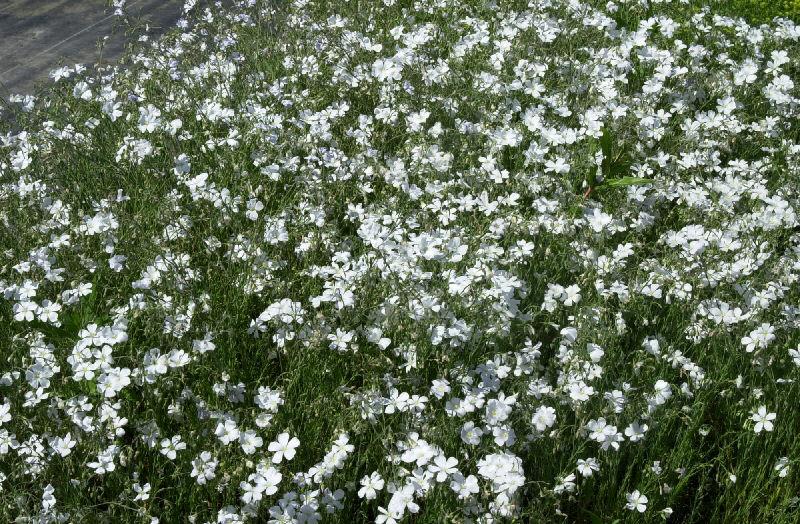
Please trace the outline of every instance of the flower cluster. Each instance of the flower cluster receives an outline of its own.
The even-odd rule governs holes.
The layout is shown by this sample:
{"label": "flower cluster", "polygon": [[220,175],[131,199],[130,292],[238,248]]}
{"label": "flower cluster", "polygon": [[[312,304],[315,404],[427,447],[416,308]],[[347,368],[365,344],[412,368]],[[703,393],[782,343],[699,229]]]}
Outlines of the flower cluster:
{"label": "flower cluster", "polygon": [[45,522],[94,520],[101,511],[112,521],[233,523],[252,522],[551,521],[601,515],[613,521],[670,515],[741,522],[741,501],[770,487],[770,508],[748,510],[746,519],[792,520],[797,502],[793,486],[800,370],[800,27],[783,18],[759,27],[688,5],[690,0],[475,2],[444,0],[345,2],[298,0],[278,5],[252,0],[217,8],[190,0],[174,30],[131,51],[127,68],[60,67],[49,99],[15,97],[15,123],[0,138],[0,490],[14,495],[0,513]]}

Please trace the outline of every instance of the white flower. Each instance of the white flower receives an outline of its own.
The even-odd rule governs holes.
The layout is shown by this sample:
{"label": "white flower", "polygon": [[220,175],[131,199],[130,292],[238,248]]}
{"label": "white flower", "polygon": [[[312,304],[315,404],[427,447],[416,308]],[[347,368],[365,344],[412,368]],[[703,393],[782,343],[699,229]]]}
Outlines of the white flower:
{"label": "white flower", "polygon": [[552,172],[558,175],[561,174],[565,174],[569,173],[571,166],[563,157],[558,157],[554,160],[548,160],[545,164],[545,172]]}
{"label": "white flower", "polygon": [[575,474],[571,473],[563,478],[560,477],[556,479],[556,484],[553,489],[554,493],[558,495],[565,493],[571,493],[575,491],[576,485],[576,478]]}
{"label": "white flower", "polygon": [[752,331],[751,331],[749,335],[742,338],[741,342],[745,347],[746,352],[752,352],[756,349],[762,349],[768,347],[771,342],[775,340],[774,327],[767,323],[762,323],[759,327]]}
{"label": "white flower", "polygon": [[248,482],[242,481],[239,485],[243,492],[241,499],[245,504],[252,504],[261,500],[263,492],[258,484],[252,484]]}
{"label": "white flower", "polygon": [[38,318],[43,322],[58,325],[58,314],[62,308],[61,304],[52,302],[50,300],[44,299],[38,311]]}
{"label": "white flower", "polygon": [[226,420],[218,422],[215,430],[215,434],[223,444],[228,444],[239,439],[240,432],[235,421],[227,418]]}
{"label": "white flower", "polygon": [[440,400],[443,399],[446,394],[450,393],[451,389],[449,382],[445,379],[437,379],[432,381],[432,385],[430,389],[431,394]]}
{"label": "white flower", "polygon": [[540,406],[533,415],[532,422],[537,431],[542,432],[551,427],[555,424],[557,416],[554,408],[547,406]]}
{"label": "white flower", "polygon": [[67,433],[64,438],[57,437],[51,441],[50,445],[53,452],[58,454],[59,456],[64,457],[68,456],[72,451],[76,444],[76,441],[72,438],[71,433]]}
{"label": "white flower", "polygon": [[654,386],[655,394],[653,398],[653,403],[656,405],[662,405],[666,403],[672,396],[672,392],[671,387],[669,383],[663,380],[657,380]]}
{"label": "white flower", "polygon": [[594,232],[599,233],[603,231],[613,220],[613,217],[601,211],[597,208],[593,208],[591,212],[587,212],[586,219],[590,227]]}
{"label": "white flower", "polygon": [[508,398],[503,398],[491,399],[486,403],[485,418],[487,425],[493,426],[505,421],[511,413],[513,408],[511,407],[516,400],[512,397]]}
{"label": "white flower", "polygon": [[40,307],[34,302],[28,300],[16,303],[13,307],[14,319],[17,321],[25,321],[29,322],[33,321]]}
{"label": "white flower", "polygon": [[434,458],[433,463],[428,465],[428,471],[436,475],[436,481],[441,483],[445,481],[449,476],[457,472],[458,460],[452,457],[445,457],[444,455],[440,455]]}
{"label": "white flower", "polygon": [[755,422],[754,429],[754,433],[759,433],[763,430],[769,432],[773,431],[773,425],[772,421],[776,418],[776,413],[768,413],[765,405],[761,405],[756,411],[752,412],[750,419]]}
{"label": "white flower", "polygon": [[273,467],[270,467],[261,473],[261,483],[264,487],[264,493],[267,495],[274,495],[278,490],[278,486],[282,479],[282,474],[278,470]]}
{"label": "white flower", "polygon": [[377,59],[372,66],[372,75],[381,82],[390,81],[396,81],[401,80],[402,66],[393,60],[391,59]]}
{"label": "white flower", "polygon": [[577,462],[577,469],[580,474],[585,477],[591,477],[595,471],[599,471],[599,464],[595,458],[589,458],[587,459],[579,459]]}
{"label": "white flower", "polygon": [[358,498],[365,498],[368,500],[374,500],[377,496],[377,491],[381,491],[384,486],[384,480],[378,472],[373,472],[371,475],[365,476],[360,481],[362,487],[358,490]]}
{"label": "white flower", "polygon": [[595,392],[593,387],[585,384],[582,380],[576,383],[569,383],[569,395],[571,399],[577,402],[584,402],[588,400]]}
{"label": "white flower", "polygon": [[625,435],[629,438],[631,442],[636,442],[644,438],[644,434],[647,432],[648,428],[647,424],[640,425],[638,421],[635,421],[628,426],[624,431]]}
{"label": "white flower", "polygon": [[465,477],[459,472],[455,472],[452,477],[452,480],[450,484],[451,489],[458,494],[459,499],[463,500],[467,499],[476,494],[479,493],[480,489],[477,478],[473,475],[469,475]]}
{"label": "white flower", "polygon": [[186,443],[182,442],[180,435],[176,435],[169,439],[163,439],[161,442],[161,448],[160,453],[162,454],[171,460],[175,459],[177,455],[177,451],[183,450],[187,448]]}
{"label": "white flower", "polygon": [[774,466],[774,470],[777,472],[779,477],[782,478],[787,476],[789,472],[789,461],[788,457],[780,457]]}
{"label": "white flower", "polygon": [[589,421],[586,427],[590,431],[589,438],[598,442],[601,444],[601,449],[606,450],[610,447],[616,450],[619,449],[620,442],[624,440],[621,434],[617,431],[617,427],[613,425],[607,424],[606,419],[600,416],[597,420],[593,419]]}
{"label": "white flower", "polygon": [[790,348],[789,350],[789,354],[791,358],[794,365],[798,367],[800,367],[800,347],[799,345],[797,349]]}
{"label": "white flower", "polygon": [[111,257],[108,262],[110,268],[116,272],[119,272],[123,270],[125,266],[125,262],[128,258],[126,256],[117,254]]}
{"label": "white flower", "polygon": [[4,402],[0,406],[0,426],[4,425],[3,424],[12,420],[12,416],[10,412],[11,408],[11,403],[8,399],[4,399]]}
{"label": "white flower", "polygon": [[89,85],[86,82],[83,81],[76,83],[73,89],[73,96],[86,101],[91,100],[93,95]]}
{"label": "white flower", "polygon": [[98,379],[97,388],[107,398],[115,397],[119,391],[123,389],[131,383],[130,377],[131,373],[131,369],[115,367],[107,369]]}
{"label": "white flower", "polygon": [[140,115],[138,123],[138,128],[140,132],[147,133],[151,133],[157,130],[161,124],[160,115],[161,117],[161,111],[157,108],[150,104],[145,107],[140,107],[139,110]]}
{"label": "white flower", "polygon": [[713,307],[708,310],[709,318],[718,324],[732,325],[742,320],[743,316],[742,310],[738,307],[732,308],[726,303],[722,303],[718,306]]}
{"label": "white flower", "polygon": [[261,447],[263,443],[263,439],[257,435],[257,433],[253,430],[248,430],[240,434],[240,443],[242,447],[244,453],[248,455],[255,453],[257,449]]}
{"label": "white flower", "polygon": [[140,485],[138,482],[133,484],[133,490],[138,494],[134,497],[134,501],[145,501],[149,499],[151,487],[150,483],[145,483],[144,485]]}
{"label": "white flower", "polygon": [[626,495],[627,503],[624,507],[629,510],[634,510],[642,513],[646,511],[647,507],[648,498],[637,490],[634,491]]}
{"label": "white flower", "polygon": [[520,487],[524,484],[525,480],[524,472],[522,466],[522,459],[509,452],[489,454],[478,461],[478,474],[492,482],[492,490],[496,493],[501,493],[512,494]]}
{"label": "white flower", "polygon": [[398,515],[403,515],[407,509],[411,513],[417,513],[419,510],[419,506],[414,502],[415,488],[414,484],[406,484],[396,491],[395,491],[390,500],[388,506],[389,511]]}
{"label": "white flower", "polygon": [[351,331],[345,331],[337,328],[335,333],[329,334],[327,338],[331,341],[329,348],[340,352],[344,352],[348,350],[348,346],[354,337],[354,333]]}
{"label": "white flower", "polygon": [[275,442],[271,442],[268,446],[268,450],[273,453],[272,462],[278,464],[285,458],[288,462],[292,460],[296,453],[296,449],[300,443],[299,439],[291,436],[285,432],[278,435]]}
{"label": "white flower", "polygon": [[215,471],[218,463],[209,451],[203,451],[199,456],[192,460],[192,466],[191,477],[196,478],[196,482],[201,485],[205,485],[208,480],[215,478]]}
{"label": "white flower", "polygon": [[377,507],[378,513],[375,520],[375,524],[397,524],[402,517],[402,513],[395,512],[381,506]]}
{"label": "white flower", "polygon": [[45,512],[49,512],[51,508],[53,508],[57,502],[56,497],[52,494],[55,492],[55,488],[50,483],[43,489],[42,500],[42,507]]}
{"label": "white flower", "polygon": [[96,461],[87,463],[87,466],[93,469],[96,474],[101,475],[115,470],[116,466],[114,462],[114,458],[119,448],[115,445],[111,445],[99,454]]}
{"label": "white flower", "polygon": [[461,438],[464,443],[472,445],[479,445],[483,432],[480,428],[475,426],[473,422],[466,422],[463,426],[461,432]]}

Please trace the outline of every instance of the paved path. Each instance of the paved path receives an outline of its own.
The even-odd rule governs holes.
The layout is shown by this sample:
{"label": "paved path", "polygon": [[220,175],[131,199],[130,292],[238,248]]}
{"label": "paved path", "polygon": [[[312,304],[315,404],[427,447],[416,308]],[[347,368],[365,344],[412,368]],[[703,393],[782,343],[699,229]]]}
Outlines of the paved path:
{"label": "paved path", "polygon": [[[48,76],[50,71],[61,64],[70,65],[81,63],[89,65],[100,61],[107,63],[118,58],[124,48],[125,36],[119,28],[113,35],[112,31],[119,20],[103,0],[0,0],[0,98],[7,98],[10,93],[33,93],[38,81],[51,82]],[[126,9],[130,15],[139,16],[150,25],[151,36],[172,26],[180,16],[183,0],[128,0]],[[101,55],[97,45],[98,41],[110,34]]]}

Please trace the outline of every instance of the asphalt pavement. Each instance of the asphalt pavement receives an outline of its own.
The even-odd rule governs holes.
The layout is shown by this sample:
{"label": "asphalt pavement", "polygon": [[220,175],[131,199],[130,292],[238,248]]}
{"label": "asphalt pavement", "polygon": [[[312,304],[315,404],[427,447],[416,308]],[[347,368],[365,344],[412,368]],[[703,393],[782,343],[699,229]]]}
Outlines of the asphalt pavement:
{"label": "asphalt pavement", "polygon": [[[36,94],[36,87],[53,81],[49,77],[50,71],[62,65],[109,63],[118,59],[128,38],[138,38],[144,29],[132,36],[126,36],[118,18],[105,0],[0,0],[0,98],[7,98],[10,93]],[[173,26],[181,14],[182,0],[128,0],[126,7],[127,12],[150,26],[147,33],[152,37]],[[100,50],[97,43],[108,36]]]}

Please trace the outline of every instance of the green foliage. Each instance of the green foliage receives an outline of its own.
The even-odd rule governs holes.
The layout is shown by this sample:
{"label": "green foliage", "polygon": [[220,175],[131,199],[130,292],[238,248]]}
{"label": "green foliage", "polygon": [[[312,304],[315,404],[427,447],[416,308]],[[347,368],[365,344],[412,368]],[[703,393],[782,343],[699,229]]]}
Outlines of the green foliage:
{"label": "green foliage", "polygon": [[800,0],[727,0],[721,4],[717,10],[725,14],[740,16],[745,18],[752,23],[765,23],[769,22],[776,17],[783,17],[791,19],[796,22],[800,21]]}
{"label": "green foliage", "polygon": [[[242,505],[245,485],[260,461],[283,472],[280,491],[265,497],[246,522],[265,522],[282,508],[320,513],[320,522],[375,522],[414,469],[424,474],[423,460],[403,461],[404,448],[426,450],[412,433],[458,461],[460,474],[477,476],[480,490],[465,503],[451,486],[455,474],[436,482],[402,523],[501,522],[657,523],[799,522],[800,399],[800,234],[800,120],[795,86],[800,45],[765,26],[763,42],[741,38],[717,14],[762,21],[800,11],[800,1],[619,1],[591,0],[602,11],[589,16],[568,0],[501,2],[446,0],[297,0],[276,11],[264,5],[192,12],[188,28],[173,31],[105,81],[90,81],[93,95],[82,98],[81,76],[58,82],[33,111],[13,115],[26,136],[0,140],[0,404],[9,401],[11,418],[0,427],[0,522],[44,522],[42,497],[48,483],[55,489],[56,511],[71,513],[69,522],[228,522],[220,510]],[[99,388],[99,377],[73,377],[75,360],[99,366],[113,348],[113,366],[134,371],[133,380],[114,390]],[[489,429],[472,444],[461,435],[466,421],[499,432],[500,393],[514,402],[507,419],[517,438],[503,445]],[[216,424],[229,419],[264,438],[257,453],[218,438]],[[512,451],[524,469],[524,485],[498,488],[510,468],[479,467],[482,458]],[[283,431],[301,440],[295,458],[273,465],[270,445]],[[743,60],[766,57],[775,73],[760,69],[752,82],[731,82]],[[208,450],[220,462],[206,484],[191,475],[195,460]],[[388,482],[374,501],[357,496],[361,479],[376,472]],[[303,307],[302,323],[269,313],[285,300]],[[116,158],[133,137],[152,142],[152,153]],[[30,403],[43,366],[58,367],[38,403]],[[254,400],[263,386],[280,393],[281,407],[265,408]],[[68,433],[80,440],[66,456],[45,447]],[[321,489],[343,490],[340,510],[319,503]],[[100,473],[91,463],[113,445],[115,469]],[[546,406],[557,416],[546,430],[536,429],[532,418]],[[754,429],[759,406],[777,416],[772,429]],[[497,512],[498,490],[509,490],[516,513]],[[328,455],[340,433],[347,433],[354,452]],[[172,458],[161,447],[176,435],[188,445]],[[408,62],[393,81],[388,62],[395,54]],[[55,298],[64,308],[49,320],[40,306]],[[627,505],[634,491],[648,497],[646,512]],[[444,377],[453,389],[438,399],[430,385]],[[28,294],[39,309],[30,320],[19,310]],[[162,111],[158,130],[146,130],[152,108]],[[32,155],[29,167],[7,168],[27,151]],[[428,400],[415,412],[401,394]],[[656,27],[632,36],[646,20],[658,20]],[[3,452],[3,435],[13,434],[18,442]],[[618,449],[599,444],[626,434]],[[173,117],[183,123],[180,133],[168,133]],[[87,329],[92,323],[111,334],[98,337]],[[690,56],[692,45],[708,50],[709,56]],[[151,486],[149,499],[136,496],[144,483]],[[597,110],[612,106],[621,111],[613,118]],[[590,438],[600,419],[609,429]],[[320,467],[331,473],[311,482]],[[679,26],[670,37],[668,17]]]}

